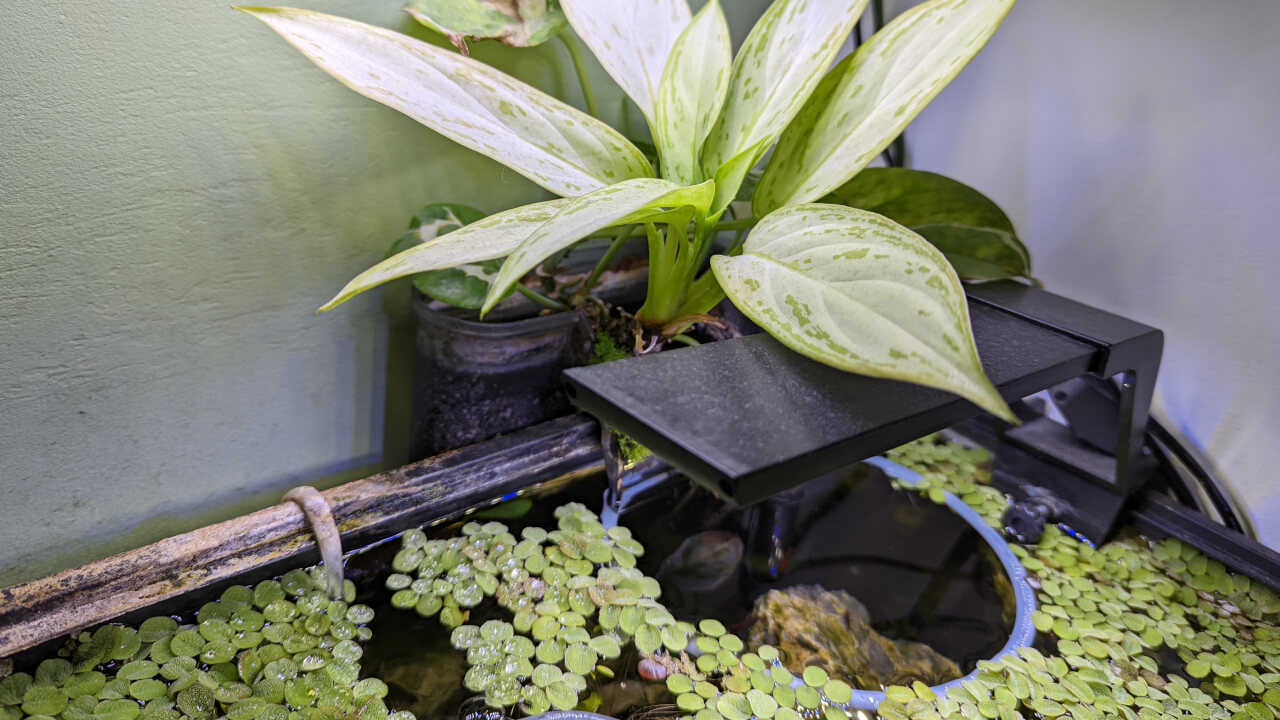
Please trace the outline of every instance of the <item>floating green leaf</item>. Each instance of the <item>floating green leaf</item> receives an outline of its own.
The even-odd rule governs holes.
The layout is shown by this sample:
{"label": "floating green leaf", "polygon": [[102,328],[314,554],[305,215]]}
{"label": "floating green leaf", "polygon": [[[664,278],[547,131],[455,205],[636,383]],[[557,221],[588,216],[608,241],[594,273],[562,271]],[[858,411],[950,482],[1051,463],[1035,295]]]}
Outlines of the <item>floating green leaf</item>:
{"label": "floating green leaf", "polygon": [[70,662],[61,658],[52,658],[42,661],[37,667],[34,677],[34,683],[42,685],[51,685],[55,686],[62,685],[71,676],[73,668]]}
{"label": "floating green leaf", "polygon": [[102,720],[132,720],[140,714],[141,710],[136,702],[132,700],[117,699],[104,701],[97,704],[94,709],[94,715]]}
{"label": "floating green leaf", "polygon": [[67,707],[69,699],[65,691],[60,688],[47,685],[32,685],[24,693],[21,705],[23,712],[29,715],[40,715],[55,716],[61,713]]}
{"label": "floating green leaf", "polygon": [[758,718],[772,718],[779,706],[772,696],[754,688],[746,693],[746,697],[753,713]]}
{"label": "floating green leaf", "polygon": [[676,703],[679,708],[687,712],[693,712],[702,709],[704,704],[704,699],[699,695],[692,693],[683,693],[676,697]]}
{"label": "floating green leaf", "polygon": [[590,646],[582,643],[576,643],[566,647],[564,661],[566,668],[571,672],[583,675],[589,674],[595,667],[597,660],[597,654]]}
{"label": "floating green leaf", "polygon": [[545,690],[548,699],[552,707],[558,710],[571,710],[577,705],[578,697],[577,692],[573,691],[564,681],[556,681],[547,686]]}
{"label": "floating green leaf", "polygon": [[804,683],[811,688],[819,688],[827,684],[827,671],[816,665],[811,665],[804,668],[804,673],[800,675],[804,677]]}
{"label": "floating green leaf", "polygon": [[827,682],[823,687],[823,692],[831,702],[839,705],[843,705],[851,701],[852,695],[852,690],[849,685],[842,681],[833,679]]}
{"label": "floating green leaf", "polygon": [[641,652],[648,653],[654,653],[661,647],[663,642],[662,633],[660,629],[654,626],[646,624],[638,628],[635,632],[634,641],[637,647]]}
{"label": "floating green leaf", "polygon": [[137,700],[145,702],[166,696],[168,689],[165,683],[154,679],[142,679],[131,683],[129,689],[129,695]]}

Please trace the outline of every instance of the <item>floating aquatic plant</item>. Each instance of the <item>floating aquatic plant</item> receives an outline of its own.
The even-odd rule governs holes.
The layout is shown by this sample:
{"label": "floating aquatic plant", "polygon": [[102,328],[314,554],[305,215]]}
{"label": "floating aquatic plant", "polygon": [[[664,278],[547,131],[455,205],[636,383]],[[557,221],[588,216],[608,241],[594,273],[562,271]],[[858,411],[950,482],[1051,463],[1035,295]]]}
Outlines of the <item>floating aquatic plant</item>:
{"label": "floating aquatic plant", "polygon": [[[430,539],[418,529],[405,532],[387,581],[394,606],[434,617],[451,630],[451,645],[468,656],[464,685],[494,708],[516,708],[528,714],[590,706],[594,699],[582,697],[592,677],[612,678],[607,662],[618,658],[629,644],[639,652],[641,677],[664,682],[681,710],[698,720],[800,720],[802,713],[822,713],[831,720],[846,720],[851,687],[813,667],[802,682],[782,665],[777,650],[765,644],[749,653],[743,641],[713,618],[695,624],[678,620],[659,601],[661,585],[634,566],[645,550],[626,527],[605,528],[596,515],[579,503],[556,508],[557,528],[525,527],[518,540],[501,522],[465,523],[459,537]],[[511,621],[490,620],[479,626],[468,623],[470,611],[488,596],[511,613]]]}
{"label": "floating aquatic plant", "polygon": [[[1046,653],[1029,647],[996,663],[979,663],[979,676],[939,699],[925,686],[889,688],[878,712],[888,720],[917,720],[928,717],[1006,720],[1030,716],[1092,720],[1103,717],[1148,720],[1167,718],[1271,720],[1280,716],[1280,596],[1174,538],[1157,542],[1129,536],[1095,549],[1050,526],[1036,546],[1011,546],[1038,585],[1039,608],[1033,617],[1036,628],[1046,637]],[[915,488],[941,503],[949,491],[977,509],[991,525],[998,527],[1008,500],[985,483],[987,453],[928,438],[896,449],[889,457],[921,473],[925,481]]]}
{"label": "floating aquatic plant", "polygon": [[192,624],[166,616],[150,617],[136,628],[110,623],[72,638],[56,657],[42,661],[31,675],[21,671],[0,680],[0,720],[135,720],[206,720],[216,717],[231,720],[415,720],[410,712],[389,712],[383,701],[388,687],[377,678],[360,679],[361,642],[371,637],[372,608],[354,603],[356,587],[347,580],[344,599],[332,600],[323,593],[323,577],[316,568],[293,571],[253,587],[233,586],[199,609]]}

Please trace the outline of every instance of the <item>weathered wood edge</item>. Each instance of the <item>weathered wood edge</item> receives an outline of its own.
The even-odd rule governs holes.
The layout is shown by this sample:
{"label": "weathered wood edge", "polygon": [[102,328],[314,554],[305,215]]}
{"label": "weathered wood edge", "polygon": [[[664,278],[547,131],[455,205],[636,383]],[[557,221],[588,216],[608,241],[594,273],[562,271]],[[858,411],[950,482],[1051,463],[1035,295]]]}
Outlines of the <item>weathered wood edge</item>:
{"label": "weathered wood edge", "polygon": [[[317,551],[301,510],[294,503],[284,503],[39,579],[0,590],[0,659],[68,634],[272,564]],[[602,470],[598,425],[588,417],[575,414],[327,490],[323,494],[332,509],[346,548],[356,547],[392,533],[452,515],[510,493],[567,476],[592,473]]]}

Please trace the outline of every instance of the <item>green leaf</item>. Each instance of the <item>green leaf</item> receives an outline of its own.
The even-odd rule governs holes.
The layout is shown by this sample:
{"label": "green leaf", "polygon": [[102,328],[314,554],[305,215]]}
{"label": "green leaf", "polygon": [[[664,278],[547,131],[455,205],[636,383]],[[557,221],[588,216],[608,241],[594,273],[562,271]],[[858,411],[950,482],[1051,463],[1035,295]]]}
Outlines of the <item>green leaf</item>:
{"label": "green leaf", "polygon": [[574,244],[591,233],[610,226],[638,223],[685,212],[681,225],[688,221],[687,208],[692,208],[695,214],[705,214],[714,192],[712,181],[689,187],[658,179],[634,179],[617,184],[569,201],[555,217],[533,231],[511,252],[490,288],[482,313],[488,312],[525,274],[551,255]]}
{"label": "green leaf", "polygon": [[827,74],[783,134],[752,202],[758,217],[782,206],[814,201],[840,186],[880,153],[983,47],[1016,0],[930,0],[901,14]]}
{"label": "green leaf", "polygon": [[68,706],[68,697],[62,688],[46,685],[34,685],[25,692],[21,706],[23,711],[29,715],[40,715],[55,716],[61,713]]}
{"label": "green leaf", "polygon": [[606,71],[641,110],[651,127],[655,126],[655,103],[669,53],[691,18],[686,0],[560,0],[572,28],[588,46]]}
{"label": "green leaf", "polygon": [[[751,169],[800,109],[832,62],[866,5],[866,0],[776,0],[761,17],[746,39],[733,63],[726,103],[706,142],[702,157],[704,177],[717,177],[717,195],[713,210],[719,211],[733,199],[743,176]],[[719,171],[732,162],[740,167],[739,171],[722,176]],[[744,158],[739,156],[749,149],[752,153]]]}
{"label": "green leaf", "polygon": [[1015,237],[1001,230],[955,225],[923,225],[911,229],[928,240],[944,253],[962,280],[977,281],[1030,276],[1025,249]]}
{"label": "green leaf", "polygon": [[1015,231],[1011,221],[998,205],[974,188],[946,176],[922,170],[886,167],[865,169],[847,182],[834,190],[822,201],[842,204],[880,214],[908,227],[939,224],[962,225],[1000,230],[1013,235]]}
{"label": "green leaf", "polygon": [[[500,264],[496,260],[462,265],[454,268],[414,274],[411,279],[415,287],[427,296],[460,308],[479,309]],[[432,204],[424,207],[412,219],[411,230],[393,244],[386,254],[388,258],[418,245],[430,242],[441,236],[485,217],[484,212],[461,204]]]}
{"label": "green leaf", "polygon": [[360,274],[346,285],[337,296],[320,308],[321,312],[329,310],[346,301],[355,295],[394,279],[422,272],[440,270],[501,258],[510,254],[521,242],[571,203],[573,199],[557,199],[524,206],[489,216],[427,243],[418,245],[385,260]]}
{"label": "green leaf", "polygon": [[742,255],[712,257],[712,267],[723,289],[736,306],[786,346],[826,365],[866,375],[907,381],[954,392],[1007,421],[1014,417],[984,374],[974,345],[963,288],[941,252],[913,232],[874,213],[835,205],[811,204],[785,208],[764,217],[747,238]]}
{"label": "green leaf", "polygon": [[429,242],[439,236],[485,218],[486,214],[482,211],[470,206],[454,203],[432,203],[421,208],[410,221],[410,231],[416,234],[419,243]]}
{"label": "green leaf", "polygon": [[710,0],[686,27],[677,40],[668,58],[656,99],[654,135],[660,150],[664,177],[683,184],[692,184],[702,179],[699,161],[699,151],[717,117],[726,97],[732,56],[728,26],[718,0]]}
{"label": "green leaf", "polygon": [[518,47],[536,46],[552,38],[564,28],[567,21],[556,0],[412,0],[404,9],[420,23],[444,35],[464,54],[468,53],[467,40],[495,39],[509,46]]}
{"label": "green leaf", "polygon": [[625,179],[651,176],[652,170],[643,154],[612,128],[564,103],[480,62],[392,31],[325,14],[290,8],[237,8],[265,22],[317,65],[357,92],[400,111],[450,139],[507,165],[546,189],[563,196],[578,196]]}
{"label": "green leaf", "polygon": [[1016,236],[1011,221],[994,202],[973,188],[950,178],[931,172],[899,168],[871,168],[863,171],[828,195],[824,200],[878,213],[914,230],[941,249],[963,280],[985,280],[1015,277],[1029,277],[1031,271],[1029,253]]}
{"label": "green leaf", "polygon": [[551,705],[558,710],[565,711],[572,710],[577,704],[578,698],[578,694],[562,681],[555,681],[548,686],[545,690],[548,699]]}
{"label": "green leaf", "polygon": [[485,261],[487,262],[466,264],[455,268],[418,274],[411,278],[414,285],[420,292],[432,298],[456,307],[468,309],[479,309],[482,305],[491,283],[496,276],[500,265],[499,261]]}

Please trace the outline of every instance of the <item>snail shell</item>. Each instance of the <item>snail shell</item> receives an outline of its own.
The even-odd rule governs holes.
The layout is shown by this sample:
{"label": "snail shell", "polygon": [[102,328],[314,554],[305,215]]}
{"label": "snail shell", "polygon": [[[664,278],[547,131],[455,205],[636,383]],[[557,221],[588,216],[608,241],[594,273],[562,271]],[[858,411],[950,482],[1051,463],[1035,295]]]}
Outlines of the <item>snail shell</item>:
{"label": "snail shell", "polygon": [[638,671],[641,677],[650,681],[662,681],[668,676],[669,672],[666,666],[656,660],[645,658],[638,662]]}

